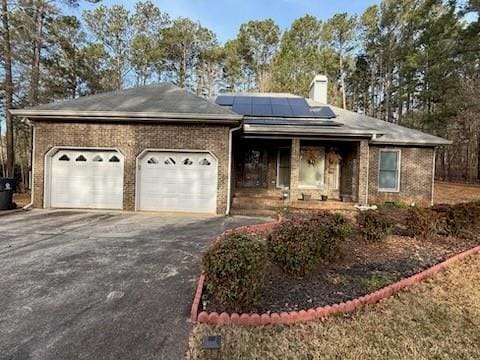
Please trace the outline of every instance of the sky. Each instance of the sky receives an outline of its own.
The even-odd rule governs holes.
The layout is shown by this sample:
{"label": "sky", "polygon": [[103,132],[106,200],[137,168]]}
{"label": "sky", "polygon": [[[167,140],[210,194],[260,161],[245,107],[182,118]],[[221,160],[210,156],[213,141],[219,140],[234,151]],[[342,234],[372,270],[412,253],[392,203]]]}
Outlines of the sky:
{"label": "sky", "polygon": [[[181,16],[196,20],[216,33],[219,41],[224,42],[235,37],[241,24],[250,20],[272,18],[283,30],[289,27],[294,20],[306,14],[313,15],[320,19],[324,20],[339,12],[347,12],[351,14],[362,14],[368,6],[380,3],[380,1],[372,0],[338,0],[334,1],[328,0],[222,0],[152,0],[160,9],[174,18]],[[125,1],[103,0],[102,3],[108,6],[115,4],[122,4],[129,9],[133,9],[135,1]],[[91,9],[99,5],[93,5],[82,1],[80,8],[73,11],[80,15],[83,9]]]}

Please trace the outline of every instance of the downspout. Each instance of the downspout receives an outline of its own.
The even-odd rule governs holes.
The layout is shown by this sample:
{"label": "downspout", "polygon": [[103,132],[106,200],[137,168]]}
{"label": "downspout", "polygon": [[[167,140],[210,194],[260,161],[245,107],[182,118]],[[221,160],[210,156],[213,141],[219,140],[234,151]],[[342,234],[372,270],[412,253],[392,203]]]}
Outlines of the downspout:
{"label": "downspout", "polygon": [[431,196],[431,206],[435,205],[434,204],[434,185],[435,179],[436,161],[436,148],[434,148],[433,151],[433,158],[432,173],[432,177]]}
{"label": "downspout", "polygon": [[[367,159],[366,178],[365,199],[365,205],[368,205],[369,187],[369,168],[370,164],[369,153],[369,148],[370,146],[368,142],[367,143]],[[375,140],[376,138],[376,134],[373,134],[371,138],[371,140]]]}
{"label": "downspout", "polygon": [[30,185],[31,199],[30,203],[29,203],[22,208],[24,211],[31,210],[34,200],[34,172],[35,166],[34,161],[35,157],[35,127],[33,123],[32,124],[32,133],[31,137],[32,141],[31,152],[31,168]]}
{"label": "downspout", "polygon": [[233,137],[233,132],[239,130],[243,127],[243,124],[241,124],[237,127],[233,128],[229,130],[229,147],[228,170],[228,174],[227,179],[228,177],[227,186],[227,202],[225,215],[228,216],[230,212],[231,202],[231,192],[232,160],[232,151],[233,145],[232,147]]}

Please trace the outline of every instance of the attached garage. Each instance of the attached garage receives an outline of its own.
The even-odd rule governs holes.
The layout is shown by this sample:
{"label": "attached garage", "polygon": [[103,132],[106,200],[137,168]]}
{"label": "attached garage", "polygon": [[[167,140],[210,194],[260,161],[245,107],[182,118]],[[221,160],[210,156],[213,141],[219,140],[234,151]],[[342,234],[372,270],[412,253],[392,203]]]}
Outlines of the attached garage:
{"label": "attached garage", "polygon": [[46,207],[59,208],[111,209],[123,209],[123,201],[124,156],[116,150],[98,150],[86,148],[84,149],[56,149],[46,156],[46,195],[45,202]]}
{"label": "attached garage", "polygon": [[217,187],[218,165],[217,159],[208,152],[184,151],[179,152],[165,151],[146,151],[137,159],[137,209],[147,211],[169,211],[215,213],[217,208]]}

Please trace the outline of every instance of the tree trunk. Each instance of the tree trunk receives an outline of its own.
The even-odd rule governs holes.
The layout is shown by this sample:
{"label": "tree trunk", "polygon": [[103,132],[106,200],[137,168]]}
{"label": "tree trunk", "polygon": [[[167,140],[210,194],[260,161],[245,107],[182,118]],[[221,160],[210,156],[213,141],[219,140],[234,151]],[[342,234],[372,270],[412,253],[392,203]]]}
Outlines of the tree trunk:
{"label": "tree trunk", "polygon": [[4,48],[3,50],[4,54],[5,90],[6,132],[7,162],[5,171],[7,176],[14,176],[14,138],[13,117],[8,110],[12,108],[13,98],[13,88],[12,65],[12,60],[9,23],[9,16],[7,0],[2,0],[2,20],[4,33],[3,36]]}
{"label": "tree trunk", "polygon": [[343,66],[343,58],[342,53],[341,51],[339,55],[340,61],[339,59],[340,71],[340,76],[342,92],[342,103],[343,109],[346,109],[346,97],[345,84]]}
{"label": "tree trunk", "polygon": [[36,26],[33,45],[33,53],[31,75],[30,103],[30,105],[38,105],[39,93],[40,69],[40,60],[42,44],[43,32],[43,27],[45,12],[45,4],[42,0],[38,6],[37,12],[35,18],[35,26]]}

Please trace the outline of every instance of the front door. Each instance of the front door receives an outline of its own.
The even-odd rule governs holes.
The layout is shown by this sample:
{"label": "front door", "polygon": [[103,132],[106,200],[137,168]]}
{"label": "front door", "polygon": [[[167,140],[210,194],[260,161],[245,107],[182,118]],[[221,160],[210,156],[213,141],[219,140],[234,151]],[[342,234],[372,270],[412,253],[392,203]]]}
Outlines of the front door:
{"label": "front door", "polygon": [[277,188],[283,188],[281,189],[289,188],[290,184],[290,148],[278,148],[277,165]]}
{"label": "front door", "polygon": [[240,187],[259,188],[266,188],[267,186],[266,178],[267,168],[267,153],[265,149],[259,148],[248,148],[243,151],[243,158],[240,163],[239,169],[241,175],[236,185]]}

